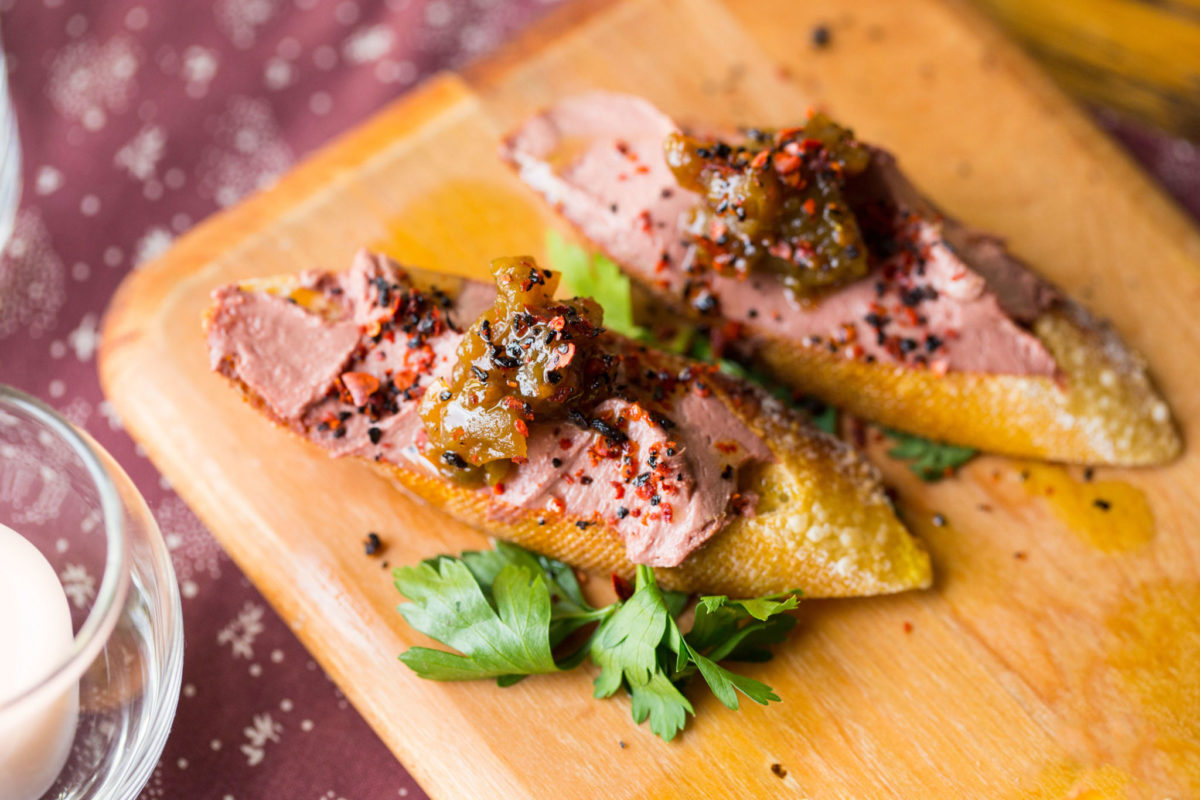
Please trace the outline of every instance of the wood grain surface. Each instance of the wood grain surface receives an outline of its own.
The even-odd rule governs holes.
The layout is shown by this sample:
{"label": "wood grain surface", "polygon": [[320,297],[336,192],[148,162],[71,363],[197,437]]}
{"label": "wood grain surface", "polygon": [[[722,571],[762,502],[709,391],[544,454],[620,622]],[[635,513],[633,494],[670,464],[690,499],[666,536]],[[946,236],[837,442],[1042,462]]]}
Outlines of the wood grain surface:
{"label": "wood grain surface", "polygon": [[[952,1],[629,0],[571,6],[483,66],[433,80],[299,167],[272,190],[212,219],[126,281],[106,316],[100,366],[105,389],[131,432],[401,760],[434,797],[893,797],[1180,798],[1200,796],[1200,463],[1192,446],[1176,464],[1150,471],[1098,470],[1090,483],[1060,467],[979,458],[954,480],[924,485],[873,447],[898,495],[899,510],[932,550],[937,584],[929,591],[885,598],[805,603],[797,633],[773,661],[749,672],[777,688],[782,704],[731,712],[698,693],[696,720],[670,745],[631,723],[627,700],[593,701],[590,670],[529,680],[502,691],[489,682],[451,685],[422,682],[395,661],[399,651],[424,641],[401,621],[387,571],[361,551],[366,530],[380,531],[391,565],[482,544],[484,538],[404,496],[360,464],[334,462],[264,422],[209,370],[199,322],[211,288],[228,281],[316,267],[344,269],[357,246],[372,243],[413,264],[478,276],[495,254],[541,253],[546,228],[560,225],[494,157],[499,136],[538,106],[573,91],[598,87],[641,93],[680,119],[722,124],[791,122],[814,104],[853,124],[862,137],[892,147],[917,184],[960,217],[1008,236],[1016,252],[1106,317],[1147,357],[1190,442],[1200,429],[1200,325],[1200,238],[1176,209],[1019,52],[966,7]],[[815,50],[808,33],[820,21],[834,32],[831,47]]]}

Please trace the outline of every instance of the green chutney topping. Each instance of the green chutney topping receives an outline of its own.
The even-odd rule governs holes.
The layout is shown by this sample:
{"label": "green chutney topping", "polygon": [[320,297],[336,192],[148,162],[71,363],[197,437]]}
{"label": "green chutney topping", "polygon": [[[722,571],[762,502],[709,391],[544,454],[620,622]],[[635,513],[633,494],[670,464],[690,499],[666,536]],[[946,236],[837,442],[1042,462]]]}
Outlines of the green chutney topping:
{"label": "green chutney topping", "polygon": [[787,287],[803,297],[859,279],[868,273],[867,253],[857,221],[843,196],[847,178],[862,172],[870,160],[869,150],[854,139],[853,134],[821,113],[812,114],[804,126],[774,131],[748,130],[744,141],[736,145],[672,132],[665,141],[665,158],[680,185],[703,196],[686,226],[699,263],[721,274],[744,277],[754,270],[779,274]]}
{"label": "green chutney topping", "polygon": [[498,290],[496,301],[468,330],[457,349],[457,361],[448,380],[436,380],[424,394],[419,411],[429,439],[423,454],[438,467],[443,475],[465,484],[500,483],[511,465],[525,460],[529,426],[536,419],[540,421],[569,417],[571,410],[592,405],[610,392],[616,357],[601,350],[596,339],[603,332],[601,308],[591,299],[556,300],[553,296],[560,275],[540,268],[530,256],[495,259],[490,265]]}

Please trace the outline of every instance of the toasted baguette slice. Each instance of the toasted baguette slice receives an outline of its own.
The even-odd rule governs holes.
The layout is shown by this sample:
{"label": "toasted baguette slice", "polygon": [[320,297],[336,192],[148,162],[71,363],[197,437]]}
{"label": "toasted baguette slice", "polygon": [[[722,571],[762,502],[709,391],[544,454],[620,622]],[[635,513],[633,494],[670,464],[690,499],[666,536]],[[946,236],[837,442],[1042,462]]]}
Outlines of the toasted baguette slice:
{"label": "toasted baguette slice", "polygon": [[[662,141],[677,126],[642,99],[599,92],[570,98],[530,119],[504,142],[500,154],[588,240],[616,262],[656,300],[692,320],[716,328],[735,324],[753,358],[786,384],[870,420],[931,438],[1003,454],[1085,464],[1152,465],[1175,459],[1182,446],[1168,407],[1150,380],[1144,359],[1124,345],[1119,336],[1007,253],[1001,242],[942,215],[905,180],[887,154],[873,147],[871,192],[894,191],[901,208],[927,223],[934,243],[960,258],[960,251],[978,248],[980,259],[961,254],[966,271],[995,294],[995,300],[984,297],[996,323],[966,341],[1003,342],[1009,353],[1000,369],[981,369],[980,351],[958,344],[964,369],[920,369],[887,359],[847,358],[846,346],[831,352],[834,324],[819,331],[824,337],[797,336],[783,331],[797,315],[821,314],[826,299],[810,310],[782,302],[783,287],[769,277],[737,283],[736,279],[691,274],[684,266],[690,261],[679,215],[699,199],[678,187],[662,156]],[[716,317],[683,298],[706,280],[719,304]],[[845,288],[865,303],[876,274]],[[1010,366],[1031,352],[1035,366],[1024,372]],[[859,342],[874,333],[856,315]],[[757,284],[749,301],[743,294]]]}
{"label": "toasted baguette slice", "polygon": [[1144,360],[1124,345],[1112,329],[1099,323],[1075,304],[1067,304],[1038,316],[1031,329],[1054,358],[1062,374],[1061,382],[1045,377],[952,372],[942,376],[896,366],[852,361],[818,348],[799,347],[787,341],[766,339],[756,351],[756,360],[787,383],[860,416],[894,428],[995,453],[1073,463],[1133,466],[1157,465],[1174,459],[1181,451],[1181,441],[1173,425],[1168,408],[1151,383]]}
{"label": "toasted baguette slice", "polygon": [[[816,430],[770,396],[722,377],[713,375],[712,392],[769,446],[775,462],[750,466],[741,486],[759,496],[754,516],[736,516],[677,567],[657,569],[662,584],[674,589],[741,596],[752,596],[800,588],[809,597],[865,596],[926,587],[932,582],[929,556],[898,520],[874,468],[847,445]],[[491,492],[461,486],[427,472],[363,458],[365,463],[396,484],[457,519],[480,530],[584,569],[631,576],[634,568],[616,531],[602,522],[576,526],[582,519],[567,513],[520,509],[498,503]],[[275,295],[320,316],[331,312],[327,299],[291,276],[239,283],[239,291]],[[225,355],[214,364],[252,406],[292,432],[312,442],[318,437],[294,420],[282,419],[241,377],[238,359]],[[458,298],[469,281],[406,269],[415,287],[437,287],[451,298]],[[210,336],[217,313],[231,313],[215,304],[205,316],[205,329]]]}

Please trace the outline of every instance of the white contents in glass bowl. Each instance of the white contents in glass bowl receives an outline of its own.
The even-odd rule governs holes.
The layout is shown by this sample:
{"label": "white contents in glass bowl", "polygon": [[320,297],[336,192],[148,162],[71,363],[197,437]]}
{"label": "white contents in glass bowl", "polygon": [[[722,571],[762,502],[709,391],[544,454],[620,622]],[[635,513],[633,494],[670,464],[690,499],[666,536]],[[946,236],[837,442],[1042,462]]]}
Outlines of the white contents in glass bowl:
{"label": "white contents in glass bowl", "polygon": [[3,705],[42,681],[69,656],[73,642],[71,614],[65,594],[52,566],[31,542],[0,523],[0,647],[4,648],[0,663],[0,800],[36,800],[51,786],[68,758],[78,718],[78,688],[74,685],[64,692],[46,697],[32,695],[6,709]]}

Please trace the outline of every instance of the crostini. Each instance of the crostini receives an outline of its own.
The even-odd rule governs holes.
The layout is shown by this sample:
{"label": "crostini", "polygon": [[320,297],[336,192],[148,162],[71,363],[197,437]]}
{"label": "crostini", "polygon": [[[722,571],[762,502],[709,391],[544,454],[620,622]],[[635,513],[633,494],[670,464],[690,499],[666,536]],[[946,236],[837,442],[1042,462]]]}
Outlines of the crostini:
{"label": "crostini", "polygon": [[596,246],[663,302],[736,342],[779,379],[796,389],[883,425],[996,453],[1090,464],[1149,465],[1172,460],[1182,447],[1168,407],[1151,382],[1144,360],[1125,346],[1116,333],[1012,256],[1000,240],[945,216],[912,186],[886,151],[854,140],[852,133],[818,113],[798,127],[779,131],[746,130],[728,140],[691,137],[652,105],[637,97],[599,92],[569,98],[528,120],[503,143],[501,152],[523,179]]}
{"label": "crostini", "polygon": [[471,526],[581,568],[632,576],[635,564],[652,564],[663,586],[743,597],[799,589],[811,597],[870,595],[929,586],[929,557],[898,520],[873,467],[849,446],[816,430],[773,398],[699,363],[652,350],[602,328],[601,309],[588,299],[554,300],[558,275],[525,258],[499,259],[492,264],[497,286],[405,268],[364,250],[346,273],[313,272],[218,288],[204,322],[212,366],[270,419],[336,457],[360,458],[411,492]]}

